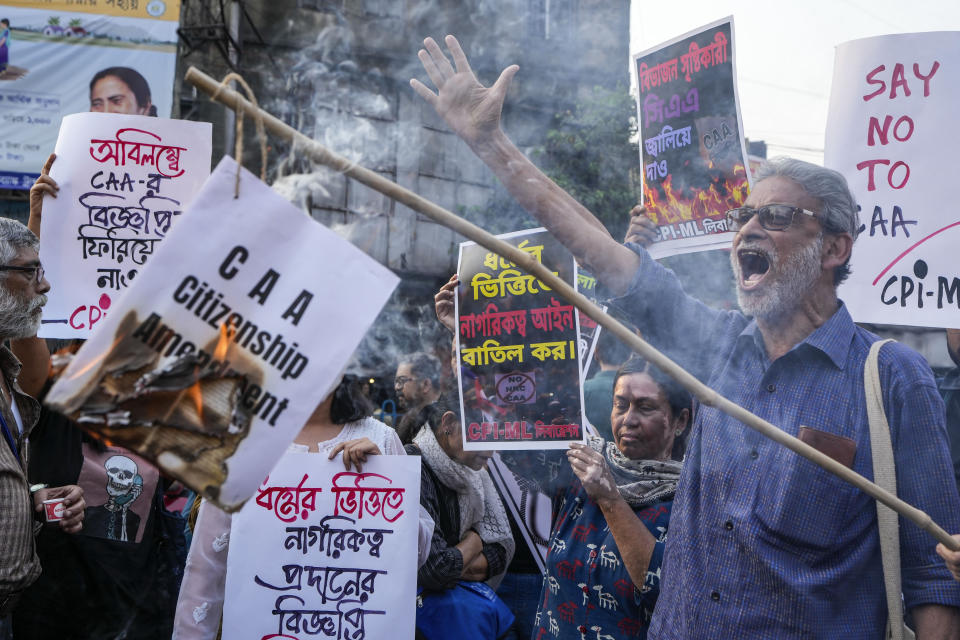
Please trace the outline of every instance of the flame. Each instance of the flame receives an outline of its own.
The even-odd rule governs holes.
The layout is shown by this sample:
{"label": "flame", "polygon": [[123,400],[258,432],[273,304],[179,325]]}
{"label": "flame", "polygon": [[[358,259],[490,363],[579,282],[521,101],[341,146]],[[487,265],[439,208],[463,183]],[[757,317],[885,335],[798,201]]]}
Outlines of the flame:
{"label": "flame", "polygon": [[[649,182],[645,181],[643,186],[644,202],[652,220],[659,225],[663,225],[721,215],[730,209],[742,205],[748,194],[749,188],[745,166],[741,164],[735,164],[730,175],[720,175],[718,179],[712,178],[717,172],[711,170],[711,183],[707,189],[675,189],[672,183],[673,175],[669,175],[659,184],[659,188],[652,188]],[[711,162],[707,167],[712,170],[716,169]]]}
{"label": "flame", "polygon": [[[95,357],[87,364],[71,375],[69,379],[79,379],[92,369],[100,365],[108,355],[112,353],[123,338],[118,335],[114,340],[110,347],[105,350]],[[69,346],[56,352],[56,355],[68,353],[76,350]]]}
{"label": "flame", "polygon": [[[200,372],[196,371],[197,380],[179,394],[162,421],[166,421],[185,395],[189,397],[193,402],[198,419],[202,424],[203,420],[204,408],[202,388],[200,382]],[[225,323],[220,326],[220,331],[218,339],[213,351],[212,361],[220,361],[224,359],[228,352],[230,343],[236,332],[236,328],[234,324],[229,326]]]}

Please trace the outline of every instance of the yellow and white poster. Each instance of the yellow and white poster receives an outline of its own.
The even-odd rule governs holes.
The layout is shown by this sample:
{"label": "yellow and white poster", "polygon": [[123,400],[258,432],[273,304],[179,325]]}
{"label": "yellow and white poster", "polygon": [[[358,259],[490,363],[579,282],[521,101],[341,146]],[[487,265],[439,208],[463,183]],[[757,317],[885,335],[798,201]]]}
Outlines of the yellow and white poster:
{"label": "yellow and white poster", "polygon": [[180,0],[9,0],[0,6],[0,188],[29,189],[49,153],[53,151],[62,117],[77,112],[100,111],[167,117],[171,116]]}

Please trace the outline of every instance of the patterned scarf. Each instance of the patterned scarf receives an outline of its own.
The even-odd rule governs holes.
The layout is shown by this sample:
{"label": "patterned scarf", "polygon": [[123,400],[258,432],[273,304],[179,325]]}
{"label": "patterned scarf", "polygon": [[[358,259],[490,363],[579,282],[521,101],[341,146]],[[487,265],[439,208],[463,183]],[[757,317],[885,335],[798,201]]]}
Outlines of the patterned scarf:
{"label": "patterned scarf", "polygon": [[599,437],[589,436],[587,442],[589,446],[604,455],[621,495],[632,508],[649,505],[659,501],[671,498],[675,493],[682,466],[681,462],[670,460],[663,461],[653,460],[633,460],[626,457],[617,447],[614,442],[608,442]]}
{"label": "patterned scarf", "polygon": [[[486,471],[476,471],[451,459],[440,446],[429,424],[424,424],[413,441],[420,448],[422,457],[443,485],[457,493],[460,516],[460,539],[468,529],[473,528],[486,544],[498,543],[506,549],[506,567],[510,562],[516,549],[506,513],[492,480]],[[503,578],[501,573],[488,579],[486,583],[495,589]]]}

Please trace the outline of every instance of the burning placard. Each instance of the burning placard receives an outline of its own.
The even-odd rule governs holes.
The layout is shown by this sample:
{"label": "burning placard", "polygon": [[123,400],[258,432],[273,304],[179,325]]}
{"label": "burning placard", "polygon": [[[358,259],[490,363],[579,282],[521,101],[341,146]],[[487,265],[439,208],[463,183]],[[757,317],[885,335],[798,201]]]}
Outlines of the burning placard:
{"label": "burning placard", "polygon": [[44,312],[41,337],[89,339],[92,330],[101,323],[123,290],[129,286],[175,225],[210,173],[212,124],[106,113],[82,113],[64,117],[56,147],[57,158],[50,173],[60,186],[59,197],[45,199],[40,253],[49,280],[53,283]]}
{"label": "burning placard", "polygon": [[223,638],[298,638],[309,636],[340,638],[410,638],[414,637],[417,543],[420,477],[420,458],[402,456],[374,456],[364,464],[363,473],[345,470],[339,460],[331,462],[322,454],[286,453],[258,490],[255,497],[234,517],[229,550],[223,625]]}
{"label": "burning placard", "polygon": [[397,277],[333,232],[310,219],[246,171],[242,171],[238,200],[234,198],[236,163],[225,157],[176,227],[112,312],[98,327],[48,395],[48,403],[106,441],[135,451],[228,511],[237,509],[253,492],[327,392],[333,388],[351,354],[397,283]]}
{"label": "burning placard", "polygon": [[657,239],[650,248],[651,255],[657,257],[728,246],[733,236],[726,229],[725,212],[742,204],[749,191],[749,173],[736,87],[733,18],[728,17],[636,55],[633,67],[637,80],[644,204],[657,227]]}
{"label": "burning placard", "polygon": [[[460,395],[466,450],[566,448],[571,441],[582,441],[582,399],[578,353],[579,325],[574,307],[566,303],[535,277],[524,273],[512,263],[474,243],[468,242],[460,245],[458,274],[461,282],[455,302],[457,316]],[[573,287],[575,273],[573,256],[548,232],[539,229],[498,236],[528,253]]]}
{"label": "burning placard", "polygon": [[960,32],[935,32],[883,36],[843,43],[837,49],[825,143],[825,165],[844,174],[860,208],[861,232],[853,248],[852,273],[839,292],[856,321],[934,327],[960,327],[960,268],[955,254],[960,242],[960,218],[956,205],[955,185],[944,177],[945,168],[953,166],[960,137],[957,132],[955,111],[960,80]]}

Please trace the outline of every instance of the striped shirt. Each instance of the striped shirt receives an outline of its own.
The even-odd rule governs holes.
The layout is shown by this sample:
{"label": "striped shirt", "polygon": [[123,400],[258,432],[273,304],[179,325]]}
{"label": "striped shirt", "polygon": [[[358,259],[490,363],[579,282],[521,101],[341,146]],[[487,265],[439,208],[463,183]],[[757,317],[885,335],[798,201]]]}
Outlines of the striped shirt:
{"label": "striped shirt", "polygon": [[40,574],[40,565],[35,551],[33,507],[26,472],[28,460],[28,437],[39,416],[40,407],[36,400],[22,392],[16,381],[20,368],[20,363],[8,348],[0,345],[0,371],[14,394],[22,423],[22,432],[5,396],[0,403],[0,411],[14,438],[20,455],[20,462],[4,437],[0,441],[0,521],[2,529],[0,536],[0,606],[7,596],[21,591],[31,584]]}
{"label": "striped shirt", "polygon": [[[670,536],[665,549],[661,593],[648,636],[659,639],[736,638],[835,638],[872,640],[883,636],[887,615],[874,501],[865,494],[716,409],[698,405],[671,519]],[[825,439],[845,442],[855,472],[873,478],[863,381],[864,364],[869,347],[878,337],[854,325],[843,304],[830,319],[782,357],[770,363],[757,324],[739,313],[713,310],[686,295],[673,273],[652,260],[641,248],[631,246],[642,258],[631,292],[613,302],[643,329],[645,338],[723,395],[796,437],[802,425]],[[879,360],[884,407],[890,424],[900,497],[923,510],[948,531],[960,531],[960,500],[951,467],[944,424],[944,409],[927,362],[909,348],[893,342],[882,349]],[[900,518],[902,586],[906,608],[927,604],[960,605],[960,584],[952,580],[934,550],[936,541],[914,524]]]}

